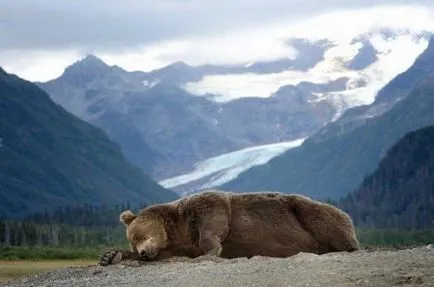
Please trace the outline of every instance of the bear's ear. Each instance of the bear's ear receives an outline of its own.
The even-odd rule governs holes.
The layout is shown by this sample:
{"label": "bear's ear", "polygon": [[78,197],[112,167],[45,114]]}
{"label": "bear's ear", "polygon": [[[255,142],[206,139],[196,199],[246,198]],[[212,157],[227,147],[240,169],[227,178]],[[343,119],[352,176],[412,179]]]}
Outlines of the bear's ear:
{"label": "bear's ear", "polygon": [[137,216],[133,214],[130,210],[125,210],[127,211],[123,211],[120,215],[120,222],[121,222],[126,225],[129,225]]}

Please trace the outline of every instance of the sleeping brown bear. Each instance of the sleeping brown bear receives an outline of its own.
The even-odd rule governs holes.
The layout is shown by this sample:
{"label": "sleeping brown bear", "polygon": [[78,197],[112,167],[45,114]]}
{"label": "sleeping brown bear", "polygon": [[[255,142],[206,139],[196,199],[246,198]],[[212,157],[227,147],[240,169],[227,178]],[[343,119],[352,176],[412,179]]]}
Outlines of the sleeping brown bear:
{"label": "sleeping brown bear", "polygon": [[202,256],[209,256],[227,258],[262,256],[277,257],[288,257],[301,252],[320,254],[344,251],[351,252],[359,249],[352,220],[347,214],[333,206],[315,201],[301,195],[271,192],[249,193],[235,193],[210,190],[163,204],[156,204],[143,209],[137,216],[128,210],[121,213],[120,220],[126,227],[126,234],[132,250],[112,250],[100,257],[100,265],[115,264],[127,259],[142,261],[156,261],[173,257],[196,258]]}

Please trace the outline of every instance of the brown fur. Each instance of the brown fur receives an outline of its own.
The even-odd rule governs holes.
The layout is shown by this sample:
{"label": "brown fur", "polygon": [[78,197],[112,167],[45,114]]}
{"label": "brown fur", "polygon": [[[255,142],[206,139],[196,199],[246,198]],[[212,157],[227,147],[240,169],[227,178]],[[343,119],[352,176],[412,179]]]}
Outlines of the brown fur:
{"label": "brown fur", "polygon": [[130,211],[124,211],[120,216],[120,220],[125,224],[127,236],[131,246],[131,251],[124,251],[123,259],[146,259],[158,260],[174,257],[218,256],[226,258],[262,256],[279,257],[287,257],[302,252],[321,254],[331,252],[359,250],[359,244],[356,238],[351,218],[344,212],[330,205],[311,200],[305,196],[266,192],[258,193],[234,193],[215,191],[206,191],[169,203],[153,205],[141,211],[137,216]]}

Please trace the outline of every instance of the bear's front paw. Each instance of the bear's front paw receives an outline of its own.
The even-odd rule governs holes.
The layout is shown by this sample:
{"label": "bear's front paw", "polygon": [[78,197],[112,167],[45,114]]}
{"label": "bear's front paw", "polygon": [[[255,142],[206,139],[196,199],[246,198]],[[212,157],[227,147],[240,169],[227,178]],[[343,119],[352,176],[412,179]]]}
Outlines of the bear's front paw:
{"label": "bear's front paw", "polygon": [[114,250],[113,250],[105,252],[103,255],[100,256],[99,265],[104,266],[116,264],[120,263],[122,259],[122,252]]}

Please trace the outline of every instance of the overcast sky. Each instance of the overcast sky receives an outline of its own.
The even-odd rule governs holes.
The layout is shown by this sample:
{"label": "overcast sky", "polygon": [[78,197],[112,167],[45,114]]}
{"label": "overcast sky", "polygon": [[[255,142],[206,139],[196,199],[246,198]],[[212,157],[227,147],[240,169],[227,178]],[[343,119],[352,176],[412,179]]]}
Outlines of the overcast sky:
{"label": "overcast sky", "polygon": [[0,0],[0,65],[9,71],[31,80],[46,80],[58,76],[66,66],[88,53],[93,53],[111,64],[117,64],[129,70],[147,70],[159,67],[172,61],[183,60],[192,64],[207,62],[216,63],[238,63],[278,57],[292,52],[282,42],[285,36],[299,33],[308,37],[315,33],[350,34],[355,29],[384,22],[393,25],[432,29],[434,0],[235,0],[130,0],[124,1],[100,0]]}

